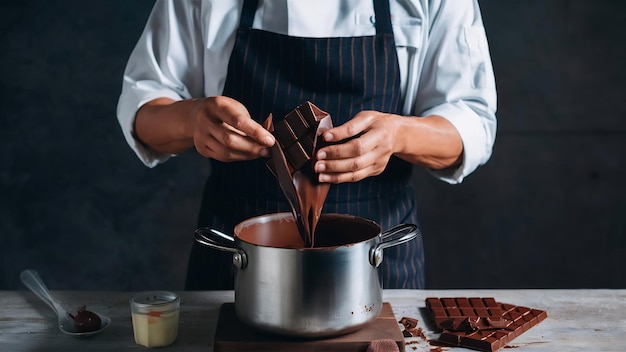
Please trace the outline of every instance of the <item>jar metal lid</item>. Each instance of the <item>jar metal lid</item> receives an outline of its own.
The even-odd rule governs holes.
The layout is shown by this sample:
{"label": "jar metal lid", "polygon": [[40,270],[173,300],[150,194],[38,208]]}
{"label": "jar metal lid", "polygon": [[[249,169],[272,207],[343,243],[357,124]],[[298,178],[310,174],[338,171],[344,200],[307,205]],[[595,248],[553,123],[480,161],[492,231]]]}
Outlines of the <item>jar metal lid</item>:
{"label": "jar metal lid", "polygon": [[129,300],[132,307],[140,312],[149,311],[168,311],[177,309],[179,306],[180,299],[177,294],[167,291],[145,291],[137,293]]}

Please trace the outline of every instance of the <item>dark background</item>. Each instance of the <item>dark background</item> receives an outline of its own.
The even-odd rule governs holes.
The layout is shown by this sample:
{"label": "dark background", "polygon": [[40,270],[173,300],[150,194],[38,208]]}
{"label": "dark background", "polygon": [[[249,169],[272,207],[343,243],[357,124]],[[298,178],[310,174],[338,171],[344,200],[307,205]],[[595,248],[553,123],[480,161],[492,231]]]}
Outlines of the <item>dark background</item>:
{"label": "dark background", "polygon": [[[626,149],[626,51],[626,2],[615,0],[527,0],[517,1],[485,0],[480,2],[490,44],[499,93],[499,129],[492,159],[459,185],[451,186],[418,169],[415,177],[427,254],[427,286],[431,288],[626,288],[626,192],[622,182],[626,177],[626,166],[622,155]],[[0,289],[23,289],[18,277],[23,268],[37,269],[52,289],[107,290],[182,289],[203,182],[209,171],[208,163],[192,151],[151,170],[143,166],[124,141],[115,113],[124,65],[142,30],[154,1],[35,1],[2,2],[0,13]]]}

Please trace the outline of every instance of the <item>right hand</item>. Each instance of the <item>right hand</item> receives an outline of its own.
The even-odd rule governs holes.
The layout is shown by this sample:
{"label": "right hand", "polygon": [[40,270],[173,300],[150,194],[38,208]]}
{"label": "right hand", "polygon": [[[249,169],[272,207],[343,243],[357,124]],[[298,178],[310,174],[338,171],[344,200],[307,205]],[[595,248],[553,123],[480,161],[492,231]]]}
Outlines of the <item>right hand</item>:
{"label": "right hand", "polygon": [[245,106],[236,100],[223,96],[216,96],[198,100],[192,122],[192,130],[194,145],[197,151],[203,156],[225,162],[248,160],[269,155],[269,149],[275,142],[273,135],[257,122],[253,120]]}

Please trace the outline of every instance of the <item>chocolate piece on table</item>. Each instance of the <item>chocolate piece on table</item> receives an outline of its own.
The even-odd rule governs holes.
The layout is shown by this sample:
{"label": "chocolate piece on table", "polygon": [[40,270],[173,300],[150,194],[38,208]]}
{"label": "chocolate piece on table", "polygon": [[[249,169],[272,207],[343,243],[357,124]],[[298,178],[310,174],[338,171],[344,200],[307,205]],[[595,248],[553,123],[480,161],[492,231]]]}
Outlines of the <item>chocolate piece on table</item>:
{"label": "chocolate piece on table", "polygon": [[[521,306],[517,306],[510,304],[496,302],[502,312],[501,317],[509,323],[505,327],[468,331],[458,331],[444,330],[437,341],[448,345],[464,347],[476,350],[489,352],[496,351],[502,348],[508,343],[548,317],[546,311]],[[436,306],[435,300],[431,299],[429,304]]]}
{"label": "chocolate piece on table", "polygon": [[487,352],[497,351],[505,346],[510,341],[507,337],[507,333],[500,330],[478,330],[473,332],[455,331],[450,331],[444,330],[441,335],[438,341],[443,342],[452,346],[456,346],[463,347],[480,351],[489,351]]}
{"label": "chocolate piece on table", "polygon": [[453,298],[451,297],[439,298],[430,297],[426,299],[426,305],[430,309],[435,323],[438,328],[452,331],[471,331],[506,327],[511,322],[502,317],[503,312],[500,305],[491,297],[486,298],[470,297],[472,298],[459,297]]}
{"label": "chocolate piece on table", "polygon": [[412,329],[417,327],[418,320],[414,318],[404,317],[403,316],[399,322],[400,323],[408,330],[408,329]]}

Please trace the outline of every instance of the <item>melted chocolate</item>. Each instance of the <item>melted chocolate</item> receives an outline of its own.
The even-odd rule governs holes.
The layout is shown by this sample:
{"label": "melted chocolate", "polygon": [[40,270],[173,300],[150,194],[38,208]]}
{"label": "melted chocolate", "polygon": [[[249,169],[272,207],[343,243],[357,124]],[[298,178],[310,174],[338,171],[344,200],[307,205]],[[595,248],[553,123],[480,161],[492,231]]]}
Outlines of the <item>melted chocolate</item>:
{"label": "melted chocolate", "polygon": [[100,317],[96,314],[90,311],[86,310],[86,306],[79,307],[76,315],[69,313],[68,314],[74,321],[74,327],[77,332],[89,332],[98,330],[101,326],[101,321]]}
{"label": "melted chocolate", "polygon": [[[326,248],[352,244],[368,240],[380,234],[380,228],[374,221],[348,215],[334,214],[322,214],[317,225],[314,248]],[[295,220],[289,217],[263,221],[263,216],[244,221],[235,227],[235,234],[238,239],[256,245],[279,248],[305,249],[310,247],[305,245],[299,233]]]}
{"label": "melted chocolate", "polygon": [[321,214],[322,208],[329,190],[329,183],[321,183],[315,178],[305,172],[297,171],[293,174],[293,182],[299,196],[301,216],[302,216],[302,226],[305,230],[304,237],[304,244],[310,247],[315,247],[315,238],[316,230]]}
{"label": "melted chocolate", "polygon": [[318,146],[318,140],[323,132],[333,127],[329,114],[323,111],[310,102],[306,102],[292,111],[281,121],[274,126],[271,113],[264,123],[264,127],[275,135],[277,143],[272,149],[272,158],[267,165],[278,179],[279,184],[290,204],[301,237],[305,247],[315,247],[315,241],[316,227],[321,215],[322,208],[330,187],[329,183],[319,183],[317,174],[313,172],[314,156]]}

